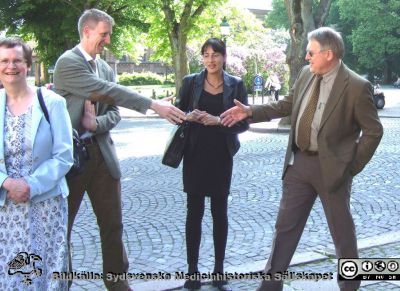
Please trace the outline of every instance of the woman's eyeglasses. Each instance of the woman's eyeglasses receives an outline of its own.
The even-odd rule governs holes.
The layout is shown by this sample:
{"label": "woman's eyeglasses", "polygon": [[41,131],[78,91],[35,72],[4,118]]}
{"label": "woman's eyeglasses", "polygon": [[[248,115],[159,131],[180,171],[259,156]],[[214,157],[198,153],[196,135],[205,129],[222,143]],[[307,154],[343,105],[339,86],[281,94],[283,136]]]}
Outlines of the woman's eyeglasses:
{"label": "woman's eyeglasses", "polygon": [[17,67],[22,65],[26,63],[24,60],[18,59],[13,60],[3,59],[4,60],[0,60],[0,67],[6,67],[10,64],[12,64],[12,65]]}

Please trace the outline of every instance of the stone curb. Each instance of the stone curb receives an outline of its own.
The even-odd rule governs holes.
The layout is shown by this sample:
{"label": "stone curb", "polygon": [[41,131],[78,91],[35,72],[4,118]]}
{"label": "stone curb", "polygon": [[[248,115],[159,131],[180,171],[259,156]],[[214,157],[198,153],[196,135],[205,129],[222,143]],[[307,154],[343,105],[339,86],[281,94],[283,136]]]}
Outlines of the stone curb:
{"label": "stone curb", "polygon": [[[293,256],[290,266],[301,265],[317,261],[328,259],[332,256],[335,256],[333,245],[328,245],[325,249],[318,251],[314,251],[298,253]],[[360,239],[358,241],[359,250],[377,247],[397,242],[400,242],[400,231],[395,232],[390,232],[372,237],[368,238]],[[134,284],[135,290],[139,291],[162,290],[166,291],[171,290],[175,290],[183,286],[184,280],[158,280],[156,281],[150,281]],[[254,262],[226,268],[226,272],[249,273],[261,272],[265,266],[267,258],[263,260],[257,261]],[[328,284],[325,282],[319,281],[321,282],[303,282],[298,285],[307,285],[311,284],[315,287],[309,287],[303,290],[313,290],[309,288],[318,288],[315,290],[327,290],[320,287],[316,287],[314,285]],[[290,287],[285,285],[285,291],[294,290]],[[364,286],[375,282],[364,282]],[[331,290],[337,290],[332,287]],[[336,287],[336,280],[335,285]]]}

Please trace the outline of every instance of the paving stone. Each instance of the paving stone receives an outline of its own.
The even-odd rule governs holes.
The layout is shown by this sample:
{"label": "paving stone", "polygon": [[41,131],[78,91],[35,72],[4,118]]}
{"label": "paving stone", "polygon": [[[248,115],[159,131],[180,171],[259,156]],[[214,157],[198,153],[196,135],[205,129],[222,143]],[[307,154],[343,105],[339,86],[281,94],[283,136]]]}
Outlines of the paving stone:
{"label": "paving stone", "polygon": [[[174,169],[162,165],[160,161],[171,126],[163,120],[152,118],[124,118],[113,132],[113,138],[117,148],[123,174],[122,187],[124,238],[132,273],[157,272],[173,273],[186,270],[185,230],[186,196],[182,191],[182,168]],[[281,173],[288,136],[286,132],[277,132],[275,123],[275,130],[262,133],[246,132],[240,136],[242,147],[234,159],[234,167],[229,207],[229,231],[226,256],[226,270],[257,271],[262,270],[269,255],[282,186]],[[359,240],[364,241],[370,238],[379,238],[387,243],[366,243],[359,257],[400,257],[400,240],[393,236],[399,232],[400,194],[400,177],[397,173],[400,166],[400,148],[398,144],[400,133],[400,118],[400,104],[397,91],[388,90],[387,95],[387,106],[379,112],[382,117],[385,133],[374,157],[361,174],[354,178],[351,200],[351,207],[354,217]],[[332,244],[321,203],[317,199],[296,252],[301,255],[311,251],[326,258],[313,262],[305,262],[289,268],[295,271],[324,272],[337,272],[337,263],[332,250],[328,252],[326,247]],[[73,250],[73,265],[76,270],[101,272],[102,266],[100,240],[95,218],[89,201],[86,196],[78,213],[72,234]],[[212,271],[214,262],[213,257],[212,222],[208,199],[203,224],[199,267],[202,272]],[[284,290],[337,290],[336,281],[321,284],[312,282],[286,282]],[[131,281],[135,290],[163,290],[177,288],[183,283],[172,281],[153,282]],[[76,280],[70,290],[106,290],[101,280],[84,281]],[[392,282],[377,282],[369,285],[364,282],[360,290],[400,290],[400,286]],[[259,282],[252,280],[235,280],[230,283],[234,290],[255,290]],[[210,285],[204,285],[201,290],[213,290]],[[320,289],[321,286],[333,289]]]}

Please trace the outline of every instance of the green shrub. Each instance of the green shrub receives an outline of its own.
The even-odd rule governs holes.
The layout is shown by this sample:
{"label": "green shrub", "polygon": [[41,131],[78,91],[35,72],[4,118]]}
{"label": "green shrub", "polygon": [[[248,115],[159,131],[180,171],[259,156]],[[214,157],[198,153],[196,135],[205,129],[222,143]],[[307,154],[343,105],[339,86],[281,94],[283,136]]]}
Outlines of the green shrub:
{"label": "green shrub", "polygon": [[147,72],[145,73],[124,73],[119,76],[119,84],[127,86],[149,85],[161,85],[163,84],[165,79],[164,77],[154,73]]}

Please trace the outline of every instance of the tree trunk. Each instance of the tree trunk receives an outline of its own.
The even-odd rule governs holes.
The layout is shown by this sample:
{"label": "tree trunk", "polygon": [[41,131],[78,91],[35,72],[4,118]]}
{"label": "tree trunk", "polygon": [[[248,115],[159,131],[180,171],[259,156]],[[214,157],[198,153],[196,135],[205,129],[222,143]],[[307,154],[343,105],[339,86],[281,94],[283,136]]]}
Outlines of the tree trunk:
{"label": "tree trunk", "polygon": [[[305,58],[307,43],[308,43],[307,36],[308,33],[313,30],[324,25],[329,11],[332,0],[320,0],[318,5],[316,11],[313,11],[313,0],[285,0],[285,4],[290,24],[290,31],[289,31],[291,40],[287,50],[287,58],[286,60],[290,70],[289,83],[289,89],[293,86],[299,72],[306,63]],[[290,124],[290,118],[285,118],[281,120],[280,124],[285,125]]]}
{"label": "tree trunk", "polygon": [[43,85],[41,83],[41,66],[40,62],[36,62],[35,65],[35,86],[39,86]]}
{"label": "tree trunk", "polygon": [[385,63],[383,73],[383,80],[381,81],[385,84],[389,84],[392,83],[392,75],[391,60],[389,60],[386,56],[385,61]]}
{"label": "tree trunk", "polygon": [[290,24],[290,31],[289,31],[291,39],[287,52],[287,63],[290,70],[289,87],[292,86],[301,68],[306,64],[305,57],[307,42],[307,34],[313,30],[324,25],[329,11],[332,0],[321,0],[318,5],[316,11],[313,11],[313,0],[285,0],[285,4]]}
{"label": "tree trunk", "polygon": [[178,32],[179,33],[172,33],[170,36],[170,40],[172,52],[173,65],[175,73],[175,83],[176,95],[181,86],[183,77],[188,74],[188,60],[186,50],[187,36],[183,34]]}
{"label": "tree trunk", "polygon": [[188,32],[193,25],[195,19],[196,19],[201,15],[205,8],[210,2],[206,1],[202,2],[192,11],[194,0],[186,0],[182,13],[180,16],[180,21],[178,22],[174,11],[172,7],[175,5],[173,0],[163,0],[163,5],[162,9],[165,16],[165,24],[168,28],[168,33],[172,54],[173,65],[175,72],[175,83],[176,93],[177,95],[181,86],[183,77],[189,73],[188,64],[187,51],[186,49]]}

